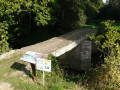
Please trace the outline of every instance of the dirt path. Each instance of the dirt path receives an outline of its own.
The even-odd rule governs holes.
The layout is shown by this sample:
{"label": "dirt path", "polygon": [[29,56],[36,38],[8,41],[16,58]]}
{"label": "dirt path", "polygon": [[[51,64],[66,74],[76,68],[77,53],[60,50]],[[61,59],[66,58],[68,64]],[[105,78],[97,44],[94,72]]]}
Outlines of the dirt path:
{"label": "dirt path", "polygon": [[11,86],[12,85],[6,82],[2,82],[1,84],[0,82],[0,90],[13,90],[15,89]]}

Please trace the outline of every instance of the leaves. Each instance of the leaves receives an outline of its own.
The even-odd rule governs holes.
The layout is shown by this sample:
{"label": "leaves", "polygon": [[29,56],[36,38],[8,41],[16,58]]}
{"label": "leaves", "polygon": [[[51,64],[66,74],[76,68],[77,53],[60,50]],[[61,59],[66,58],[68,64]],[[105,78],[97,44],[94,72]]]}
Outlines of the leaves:
{"label": "leaves", "polygon": [[3,29],[0,29],[0,54],[1,54],[9,50],[9,45],[7,41],[8,39],[8,35],[7,37],[8,32]]}
{"label": "leaves", "polygon": [[[12,36],[15,34],[16,36],[20,36],[21,32],[20,33],[20,28],[19,30],[17,26],[17,28],[12,30],[12,35],[10,32],[8,36],[8,31],[11,26],[16,26],[20,23],[22,16],[23,18],[26,13],[27,14],[33,13],[35,17],[34,18],[35,21],[38,26],[43,25],[47,25],[48,23],[48,21],[52,20],[51,13],[52,12],[50,12],[52,8],[51,8],[47,5],[51,2],[54,2],[54,0],[33,0],[35,1],[31,0],[0,0],[0,51],[1,49],[0,54],[6,51],[8,51],[8,38],[12,38],[11,42],[13,40],[15,40],[13,39],[17,37]],[[25,12],[25,14],[24,13],[22,12]]]}
{"label": "leaves", "polygon": [[90,87],[101,89],[101,88],[104,89],[112,89],[117,90],[120,86],[120,68],[119,70],[120,66],[120,44],[119,46],[120,38],[120,33],[118,31],[118,27],[117,29],[115,25],[114,24],[113,26],[114,22],[114,21],[107,20],[107,21],[101,23],[104,24],[104,28],[101,29],[106,31],[101,34],[96,36],[94,35],[90,36],[91,39],[95,39],[95,43],[101,47],[97,48],[103,53],[105,54],[104,58],[104,62],[106,62],[100,66],[102,67],[97,67],[95,71],[93,68],[92,72],[95,72],[92,74],[92,78],[95,78],[93,79],[92,80],[90,75],[89,75],[90,77],[88,78],[88,82],[90,82]]}

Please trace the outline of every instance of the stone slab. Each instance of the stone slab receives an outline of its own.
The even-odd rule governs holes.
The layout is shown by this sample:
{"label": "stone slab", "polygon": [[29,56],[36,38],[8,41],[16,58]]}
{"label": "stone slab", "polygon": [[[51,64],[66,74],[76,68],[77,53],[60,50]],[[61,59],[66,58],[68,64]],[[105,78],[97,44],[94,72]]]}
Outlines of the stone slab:
{"label": "stone slab", "polygon": [[94,29],[82,28],[81,29],[75,30],[64,35],[57,37],[55,37],[46,41],[42,42],[32,45],[21,48],[20,51],[24,53],[28,51],[32,51],[40,53],[42,53],[47,56],[50,54],[54,54],[53,55],[58,57],[63,54],[71,50],[81,43],[81,42],[89,37],[86,36],[87,34],[92,35],[90,34],[95,33],[98,31]]}

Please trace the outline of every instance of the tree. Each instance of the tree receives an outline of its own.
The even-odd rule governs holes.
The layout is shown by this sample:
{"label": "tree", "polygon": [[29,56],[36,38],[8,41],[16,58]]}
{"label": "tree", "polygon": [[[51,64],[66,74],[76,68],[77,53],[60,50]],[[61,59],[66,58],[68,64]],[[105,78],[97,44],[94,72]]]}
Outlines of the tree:
{"label": "tree", "polygon": [[59,31],[57,32],[63,33],[68,31],[66,30],[70,30],[72,27],[72,29],[74,28],[85,24],[88,19],[89,21],[90,17],[92,21],[92,19],[95,15],[95,14],[99,12],[99,10],[97,10],[103,6],[102,0],[57,0],[60,7],[56,12],[56,15],[55,15],[57,18],[58,19],[56,24],[56,28],[60,27],[59,28]]}
{"label": "tree", "polygon": [[[15,42],[16,42],[22,37],[28,35],[28,33],[32,32],[34,28],[43,26],[50,25],[53,27],[56,27],[55,32],[58,33],[62,34],[69,31],[71,26],[74,27],[78,24],[78,25],[82,25],[85,24],[88,15],[88,18],[94,14],[90,14],[93,11],[97,11],[101,4],[100,3],[101,0],[96,1],[92,0],[1,0],[0,3],[0,28],[2,31],[1,36],[2,36],[3,32],[7,37],[8,35],[8,38],[4,38],[5,40],[3,41],[8,42],[8,40],[9,38],[10,43]],[[89,12],[90,16],[89,16],[87,11],[89,11]],[[6,47],[8,47],[8,44],[6,44]],[[2,40],[4,39],[1,37],[1,41]],[[90,7],[91,9],[88,8]],[[8,33],[4,33],[5,32],[6,32]],[[58,29],[59,27],[59,31]],[[1,43],[0,45],[2,45]]]}
{"label": "tree", "polygon": [[109,0],[109,3],[102,8],[101,8],[100,12],[101,11],[100,15],[99,15],[101,19],[108,19],[115,20],[119,20],[120,19],[119,15],[120,17],[120,11],[119,13],[120,9],[120,0]]}
{"label": "tree", "polygon": [[[25,25],[28,26],[29,26],[29,31],[31,28],[31,17],[32,19],[31,15],[33,14],[34,15],[33,19],[36,23],[36,25],[41,26],[39,25],[43,25],[43,26],[48,24],[48,21],[50,21],[54,19],[51,14],[52,12],[52,8],[50,8],[49,3],[53,3],[55,1],[53,0],[1,0],[0,3],[0,32],[1,30],[0,35],[1,35],[0,40],[0,50],[3,50],[1,51],[0,52],[0,54],[6,51],[8,51],[8,42],[8,38],[12,40],[11,41],[20,36],[20,35],[22,31],[20,28],[23,27],[20,25],[23,25],[22,22],[27,22],[23,20],[25,16],[27,18],[28,14],[29,16],[29,25]],[[8,36],[6,39],[5,36]],[[3,46],[4,43],[4,48]]]}
{"label": "tree", "polygon": [[[100,29],[102,32],[103,33],[98,33],[98,35],[93,34],[90,38],[91,40],[94,39],[95,39],[95,44],[100,47],[97,48],[104,54],[104,62],[101,66],[94,69],[93,68],[92,75],[90,75],[89,76],[87,84],[91,86],[90,87],[98,89],[102,88],[103,89],[112,89],[116,90],[119,89],[120,85],[119,83],[120,81],[120,72],[119,68],[120,64],[120,36],[119,30],[114,24],[115,21],[108,20],[104,22],[102,22],[102,24],[100,28]],[[94,75],[94,78],[91,79],[91,76],[93,77]],[[91,82],[95,82],[93,83],[91,85]]]}

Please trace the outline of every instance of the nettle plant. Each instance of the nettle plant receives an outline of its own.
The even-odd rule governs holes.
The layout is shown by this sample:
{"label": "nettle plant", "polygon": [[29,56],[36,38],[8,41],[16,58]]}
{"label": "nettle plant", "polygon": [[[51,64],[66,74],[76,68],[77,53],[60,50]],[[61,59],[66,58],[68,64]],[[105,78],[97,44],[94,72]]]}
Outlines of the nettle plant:
{"label": "nettle plant", "polygon": [[101,34],[96,36],[97,35],[93,34],[90,37],[91,41],[93,39],[95,39],[95,44],[99,46],[98,48],[104,55],[104,64],[102,64],[102,72],[99,72],[99,69],[96,69],[99,74],[99,79],[100,77],[102,78],[98,81],[99,82],[97,83],[102,82],[103,84],[100,83],[100,87],[105,88],[113,89],[113,88],[115,89],[120,87],[120,44],[119,46],[120,40],[120,33],[117,31],[119,31],[117,27],[114,24],[113,26],[114,22],[115,21],[106,20],[108,21],[102,22],[102,26],[104,26],[104,28],[102,29],[104,33]]}

